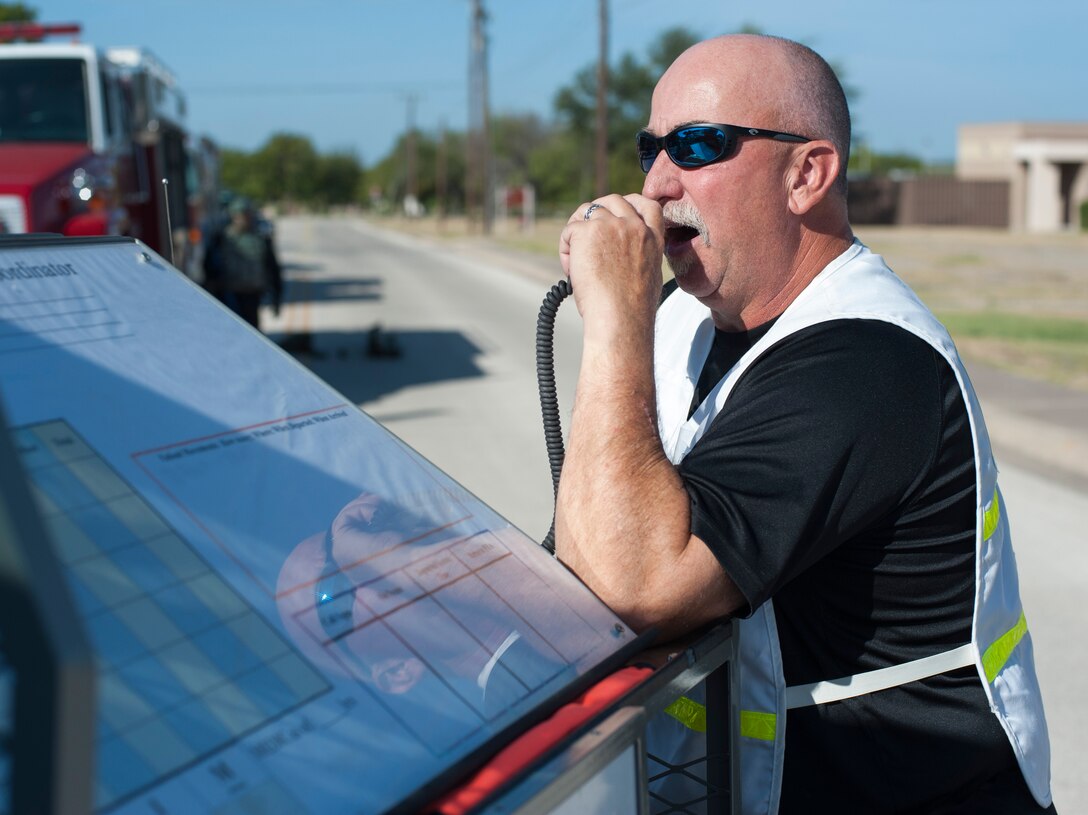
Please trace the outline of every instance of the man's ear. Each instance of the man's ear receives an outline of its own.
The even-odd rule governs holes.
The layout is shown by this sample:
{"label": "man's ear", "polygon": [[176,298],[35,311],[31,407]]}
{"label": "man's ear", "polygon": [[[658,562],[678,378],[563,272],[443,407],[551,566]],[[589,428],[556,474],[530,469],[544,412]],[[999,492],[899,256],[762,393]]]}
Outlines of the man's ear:
{"label": "man's ear", "polygon": [[817,140],[800,145],[790,170],[788,194],[790,210],[797,215],[805,215],[823,200],[837,183],[841,165],[839,155],[830,141],[824,140]]}

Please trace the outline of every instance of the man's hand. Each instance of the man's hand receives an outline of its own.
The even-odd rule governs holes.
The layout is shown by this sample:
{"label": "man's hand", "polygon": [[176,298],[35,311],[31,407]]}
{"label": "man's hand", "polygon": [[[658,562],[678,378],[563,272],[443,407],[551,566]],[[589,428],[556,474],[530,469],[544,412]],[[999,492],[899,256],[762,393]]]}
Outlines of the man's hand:
{"label": "man's hand", "polygon": [[597,200],[589,219],[584,218],[589,204],[581,206],[572,214],[560,237],[560,259],[564,270],[570,279],[578,309],[584,320],[588,341],[599,340],[606,342],[621,340],[632,331],[648,331],[652,325],[662,283],[662,265],[664,233],[662,209],[655,201],[636,194],[623,196],[613,194]]}

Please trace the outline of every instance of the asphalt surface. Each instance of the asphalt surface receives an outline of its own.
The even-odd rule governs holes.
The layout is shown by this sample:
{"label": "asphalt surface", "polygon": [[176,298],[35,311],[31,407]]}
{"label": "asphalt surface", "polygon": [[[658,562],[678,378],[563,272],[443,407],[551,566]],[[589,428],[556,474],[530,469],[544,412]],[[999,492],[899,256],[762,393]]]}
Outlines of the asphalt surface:
{"label": "asphalt surface", "polygon": [[[536,398],[531,331],[543,293],[562,275],[556,259],[513,250],[479,237],[434,239],[387,232],[356,220],[300,219],[282,220],[278,243],[289,273],[288,304],[278,319],[265,315],[268,333],[363,409],[529,534],[540,540],[550,521],[551,489]],[[1088,668],[1088,650],[1079,644],[1088,625],[1088,555],[1083,528],[1088,512],[1088,394],[1018,377],[968,360],[967,366],[982,405],[998,462],[1018,556],[1021,585],[1051,730],[1055,799],[1060,813],[1088,812],[1088,706],[1082,691]],[[555,353],[566,428],[580,341],[576,310],[572,304],[561,309]],[[377,336],[377,357],[366,351]]]}

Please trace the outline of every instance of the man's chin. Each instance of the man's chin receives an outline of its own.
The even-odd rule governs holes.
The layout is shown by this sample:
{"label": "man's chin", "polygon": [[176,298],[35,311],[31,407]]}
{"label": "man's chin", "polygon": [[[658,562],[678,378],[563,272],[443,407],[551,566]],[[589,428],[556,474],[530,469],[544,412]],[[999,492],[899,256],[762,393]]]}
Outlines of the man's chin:
{"label": "man's chin", "polygon": [[680,252],[678,253],[666,253],[664,258],[674,277],[679,281],[690,274],[697,261],[693,253],[689,252]]}

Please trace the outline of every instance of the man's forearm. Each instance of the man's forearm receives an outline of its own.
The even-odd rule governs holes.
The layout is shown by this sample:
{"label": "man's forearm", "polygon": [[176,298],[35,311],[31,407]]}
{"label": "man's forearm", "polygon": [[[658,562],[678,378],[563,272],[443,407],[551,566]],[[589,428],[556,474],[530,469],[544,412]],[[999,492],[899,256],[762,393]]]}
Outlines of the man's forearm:
{"label": "man's forearm", "polygon": [[652,366],[652,340],[648,337],[627,337],[622,341],[586,343],[577,390],[569,442],[559,489],[556,530],[557,555],[618,614],[636,628],[661,624],[668,615],[669,576],[681,561],[690,536],[690,512],[687,494],[680,478],[663,452],[657,429]]}

